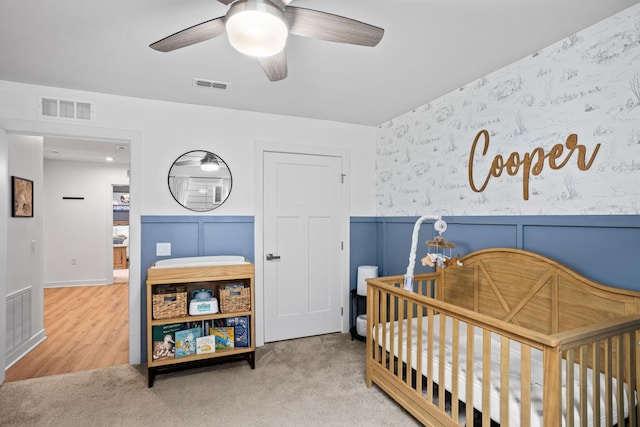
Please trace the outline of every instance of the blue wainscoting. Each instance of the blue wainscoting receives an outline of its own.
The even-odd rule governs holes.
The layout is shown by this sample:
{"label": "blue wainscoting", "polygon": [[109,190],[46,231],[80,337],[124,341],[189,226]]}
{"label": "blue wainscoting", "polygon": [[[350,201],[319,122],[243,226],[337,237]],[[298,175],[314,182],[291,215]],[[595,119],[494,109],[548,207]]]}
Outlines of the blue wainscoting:
{"label": "blue wainscoting", "polygon": [[[240,255],[254,262],[254,216],[141,216],[141,340],[142,360],[146,360],[147,356],[146,339],[146,289],[147,269],[156,261],[160,259],[199,256],[222,255]],[[156,256],[156,243],[171,243],[171,257]]]}
{"label": "blue wainscoting", "polygon": [[[443,236],[457,245],[452,255],[464,255],[480,249],[495,247],[519,248],[536,252],[556,260],[591,279],[616,287],[640,291],[640,216],[613,215],[609,216],[566,216],[444,217],[449,227]],[[401,275],[406,272],[414,223],[419,217],[353,217],[351,221],[350,276],[351,289],[356,289],[357,265],[378,265],[380,276]],[[414,274],[433,270],[420,265],[420,259],[427,253],[425,243],[436,235],[432,225],[434,221],[425,221],[420,228]]]}
{"label": "blue wainscoting", "polygon": [[[476,250],[493,247],[519,248],[536,252],[554,259],[592,279],[613,286],[640,291],[640,216],[513,216],[443,217],[449,225],[444,238],[457,244],[452,255],[465,255]],[[142,216],[141,221],[141,290],[142,360],[146,360],[146,269],[161,257],[156,256],[156,243],[171,243],[172,257],[180,257],[233,254],[254,260],[254,216]],[[352,217],[350,224],[350,287],[355,290],[358,265],[377,265],[381,276],[405,274],[407,267],[413,227],[417,217]],[[420,265],[420,260],[426,253],[425,242],[435,236],[433,221],[425,221],[420,229],[414,273],[426,272],[432,269]]]}

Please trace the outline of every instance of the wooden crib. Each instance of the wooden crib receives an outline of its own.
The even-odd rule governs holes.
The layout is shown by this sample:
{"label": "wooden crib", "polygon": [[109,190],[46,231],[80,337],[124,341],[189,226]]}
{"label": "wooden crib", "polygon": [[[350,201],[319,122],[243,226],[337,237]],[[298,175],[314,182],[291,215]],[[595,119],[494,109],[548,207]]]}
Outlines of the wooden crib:
{"label": "wooden crib", "polygon": [[605,286],[585,278],[557,262],[535,253],[513,249],[489,249],[472,253],[462,259],[462,266],[454,266],[414,277],[414,293],[403,289],[404,276],[368,279],[367,308],[366,383],[368,387],[375,383],[425,425],[544,426],[639,425],[638,394],[640,387],[640,293]]}

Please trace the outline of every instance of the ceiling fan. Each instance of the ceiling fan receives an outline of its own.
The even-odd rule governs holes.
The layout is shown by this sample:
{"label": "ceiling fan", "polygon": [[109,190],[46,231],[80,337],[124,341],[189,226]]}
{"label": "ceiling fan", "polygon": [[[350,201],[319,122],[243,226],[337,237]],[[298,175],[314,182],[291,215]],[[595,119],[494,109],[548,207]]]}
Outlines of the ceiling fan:
{"label": "ceiling fan", "polygon": [[217,0],[226,5],[231,5],[226,15],[203,22],[178,32],[153,43],[149,46],[157,51],[167,52],[218,37],[226,32],[231,45],[240,52],[256,58],[270,81],[278,81],[287,77],[287,64],[284,48],[289,34],[334,42],[366,46],[376,46],[382,38],[384,29],[345,17],[315,10],[289,6],[290,0]]}
{"label": "ceiling fan", "polygon": [[192,151],[181,156],[178,160],[174,162],[174,166],[199,166],[204,171],[216,171],[221,168],[219,159],[216,155],[210,152],[204,151]]}

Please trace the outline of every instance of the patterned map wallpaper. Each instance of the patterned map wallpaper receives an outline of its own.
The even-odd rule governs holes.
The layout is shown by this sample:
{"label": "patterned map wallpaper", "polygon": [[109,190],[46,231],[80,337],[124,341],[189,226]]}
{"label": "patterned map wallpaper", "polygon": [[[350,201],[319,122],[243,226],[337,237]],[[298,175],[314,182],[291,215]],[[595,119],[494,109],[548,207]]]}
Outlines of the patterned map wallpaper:
{"label": "patterned map wallpaper", "polygon": [[[377,216],[462,215],[547,215],[640,214],[640,3],[614,16],[403,115],[380,125],[377,133],[376,180],[376,212]],[[486,129],[475,144],[476,135]]]}

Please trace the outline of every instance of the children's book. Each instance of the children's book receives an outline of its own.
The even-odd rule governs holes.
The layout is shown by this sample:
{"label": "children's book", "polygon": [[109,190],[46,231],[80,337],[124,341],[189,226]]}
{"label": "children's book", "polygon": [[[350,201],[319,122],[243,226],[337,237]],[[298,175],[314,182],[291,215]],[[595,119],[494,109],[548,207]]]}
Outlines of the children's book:
{"label": "children's book", "polygon": [[215,352],[215,337],[211,335],[200,337],[196,339],[196,350],[197,354],[206,354]]}
{"label": "children's book", "polygon": [[234,328],[234,347],[249,347],[250,343],[249,316],[237,316],[239,317],[226,318],[226,325]]}
{"label": "children's book", "polygon": [[153,344],[152,355],[152,360],[161,360],[173,358],[175,357],[175,332],[184,329],[184,324],[180,323],[176,324],[169,324],[153,326],[152,331]]}
{"label": "children's book", "polygon": [[197,328],[192,328],[179,331],[175,332],[175,358],[179,358],[188,356],[196,354],[196,339],[200,337],[201,330],[198,326]]}
{"label": "children's book", "polygon": [[234,327],[219,327],[217,326],[212,328],[211,335],[215,336],[215,350],[225,350],[229,349],[234,348]]}

